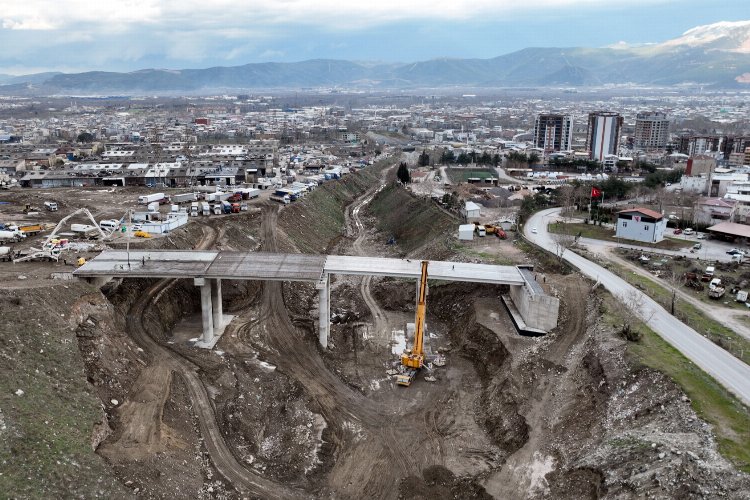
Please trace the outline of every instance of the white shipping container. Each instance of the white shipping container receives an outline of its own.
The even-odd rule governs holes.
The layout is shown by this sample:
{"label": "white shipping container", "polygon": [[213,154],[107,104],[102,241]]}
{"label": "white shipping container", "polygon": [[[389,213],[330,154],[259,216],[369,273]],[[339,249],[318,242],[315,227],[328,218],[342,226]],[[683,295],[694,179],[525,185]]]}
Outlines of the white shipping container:
{"label": "white shipping container", "polygon": [[469,241],[473,240],[475,228],[474,224],[464,224],[459,226],[459,237],[458,235],[459,240]]}
{"label": "white shipping container", "polygon": [[153,202],[157,202],[165,198],[165,193],[153,193],[155,194],[145,195],[139,196],[138,203],[141,204],[149,204]]}

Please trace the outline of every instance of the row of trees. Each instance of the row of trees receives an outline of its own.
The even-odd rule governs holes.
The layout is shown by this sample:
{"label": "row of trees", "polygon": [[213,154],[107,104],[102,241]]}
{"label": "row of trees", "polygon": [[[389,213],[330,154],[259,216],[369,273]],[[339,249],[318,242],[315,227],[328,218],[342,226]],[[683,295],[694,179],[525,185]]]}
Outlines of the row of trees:
{"label": "row of trees", "polygon": [[[445,149],[441,152],[440,161],[441,164],[459,164],[463,165],[468,164],[489,165],[498,166],[501,162],[501,158],[499,154],[492,155],[488,152],[477,153],[476,151],[466,152],[462,152],[457,155],[451,150]],[[420,161],[422,157],[420,156]]]}

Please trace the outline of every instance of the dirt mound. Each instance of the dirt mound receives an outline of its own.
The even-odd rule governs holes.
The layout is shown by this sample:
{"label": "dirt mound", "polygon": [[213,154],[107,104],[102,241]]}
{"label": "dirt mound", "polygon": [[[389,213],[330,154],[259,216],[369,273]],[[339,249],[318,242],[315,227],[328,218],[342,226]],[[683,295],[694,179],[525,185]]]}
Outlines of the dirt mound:
{"label": "dirt mound", "polygon": [[457,219],[442,210],[430,200],[417,197],[392,182],[379,192],[373,199],[366,212],[377,220],[377,230],[395,239],[398,246],[406,254],[451,234],[459,223]]}
{"label": "dirt mound", "polygon": [[92,449],[107,434],[106,419],[96,394],[101,386],[92,390],[76,340],[76,329],[99,306],[87,306],[98,291],[85,283],[70,281],[36,288],[9,290],[0,288],[0,424],[0,462],[2,466],[0,489],[4,496],[13,498],[124,497],[128,493],[112,475],[110,468]]}

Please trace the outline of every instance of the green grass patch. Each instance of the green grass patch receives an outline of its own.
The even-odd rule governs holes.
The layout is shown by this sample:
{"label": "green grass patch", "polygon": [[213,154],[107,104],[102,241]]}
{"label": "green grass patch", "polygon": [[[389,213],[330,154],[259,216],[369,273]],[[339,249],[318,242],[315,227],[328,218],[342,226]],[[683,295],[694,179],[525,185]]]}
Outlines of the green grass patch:
{"label": "green grass patch", "polygon": [[496,170],[488,168],[453,168],[449,167],[446,170],[451,182],[454,183],[468,182],[468,178],[478,178],[483,180],[489,178],[499,178]]}
{"label": "green grass patch", "polygon": [[[750,341],[712,319],[692,305],[681,300],[678,295],[675,307],[675,316],[681,321],[705,336],[715,343],[746,363],[750,363]],[[672,292],[660,284],[649,278],[638,274],[618,264],[608,262],[605,267],[632,285],[643,291],[668,311],[671,309]]]}
{"label": "green grass patch", "polygon": [[693,242],[667,238],[660,242],[654,245],[624,239],[615,237],[615,231],[607,227],[589,224],[577,223],[566,223],[560,222],[549,224],[548,228],[549,232],[556,234],[565,234],[575,236],[580,236],[586,238],[610,241],[618,243],[649,246],[647,247],[668,250],[677,250],[693,246]]}
{"label": "green grass patch", "polygon": [[[627,352],[631,361],[664,373],[678,384],[691,400],[691,405],[701,419],[713,425],[720,453],[742,471],[750,473],[750,409],[720,385],[711,377],[666,342],[648,327],[642,323],[636,327],[642,333],[641,340],[627,343]],[[605,322],[616,328],[622,321],[619,315],[622,306],[609,294],[605,302],[607,312],[602,316]]]}

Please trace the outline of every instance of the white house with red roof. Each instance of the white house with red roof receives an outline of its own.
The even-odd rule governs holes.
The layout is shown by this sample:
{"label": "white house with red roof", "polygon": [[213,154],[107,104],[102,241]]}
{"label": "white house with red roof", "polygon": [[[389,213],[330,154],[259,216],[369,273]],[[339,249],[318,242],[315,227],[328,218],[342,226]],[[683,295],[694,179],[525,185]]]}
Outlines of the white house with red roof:
{"label": "white house with red roof", "polygon": [[633,208],[620,211],[617,214],[616,237],[631,240],[648,243],[657,243],[663,240],[667,224],[667,220],[658,212],[644,208]]}

